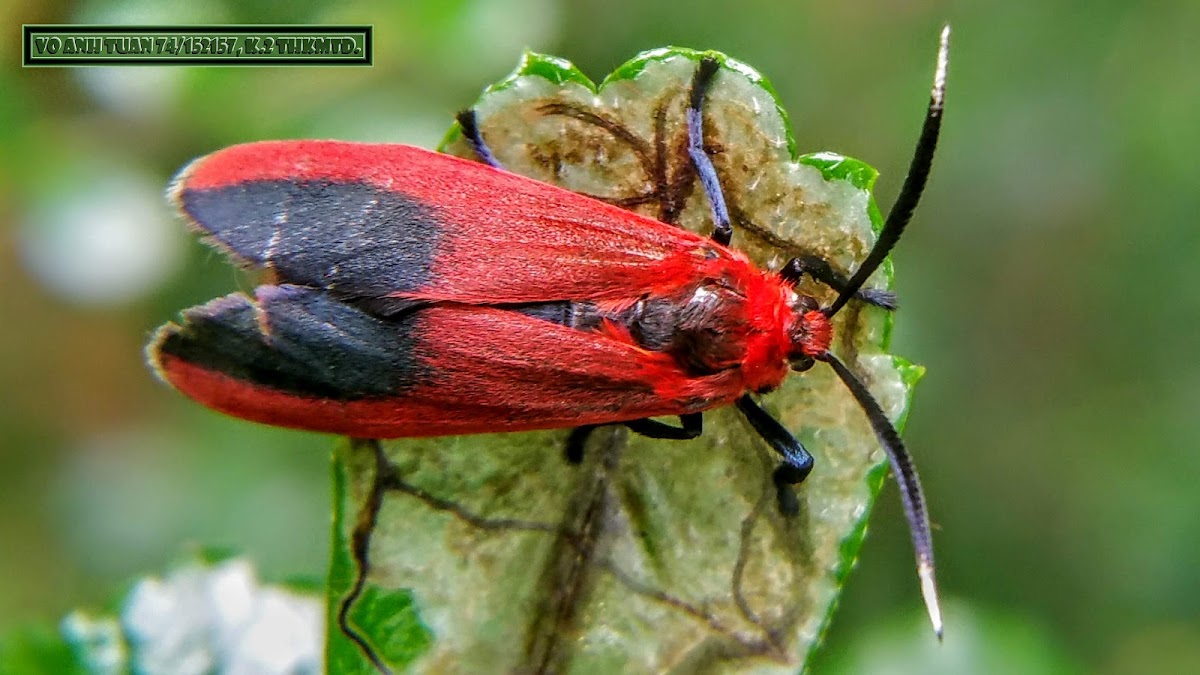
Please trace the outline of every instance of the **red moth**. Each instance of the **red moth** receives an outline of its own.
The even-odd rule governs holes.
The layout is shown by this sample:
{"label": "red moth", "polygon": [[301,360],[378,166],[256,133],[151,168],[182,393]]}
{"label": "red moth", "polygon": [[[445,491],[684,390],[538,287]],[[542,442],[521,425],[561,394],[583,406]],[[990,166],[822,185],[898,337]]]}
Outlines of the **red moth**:
{"label": "red moth", "polygon": [[[717,175],[704,148],[702,115],[705,95],[719,65],[705,58],[697,69],[687,110],[690,159],[712,207],[716,231],[709,239],[567,190],[503,171],[485,144],[471,112],[459,116],[460,126],[483,164],[406,146],[317,141],[260,142],[228,148],[196,160],[180,172],[170,192],[179,209],[208,240],[242,263],[272,271],[276,283],[257,287],[253,298],[236,293],[184,311],[181,323],[161,327],[147,352],[161,379],[202,404],[246,420],[362,438],[414,437],[573,427],[567,456],[577,456],[592,427],[617,423],[656,438],[693,438],[702,432],[702,411],[734,404],[783,460],[774,475],[781,512],[792,514],[799,508],[792,488],[811,472],[813,457],[750,397],[778,388],[790,370],[806,370],[819,360],[830,364],[861,405],[891,460],[911,526],[922,587],[935,629],[941,635],[929,523],[915,469],[895,429],[861,381],[831,353],[831,318],[853,297],[890,308],[890,298],[859,289],[895,244],[912,215],[928,175],[941,121],[948,41],[944,30],[930,104],[908,176],[875,246],[848,281],[824,265],[794,259],[778,273],[764,272],[728,245],[733,232]],[[794,289],[805,272],[837,288],[840,296],[827,308]],[[651,418],[679,415],[678,428]]]}

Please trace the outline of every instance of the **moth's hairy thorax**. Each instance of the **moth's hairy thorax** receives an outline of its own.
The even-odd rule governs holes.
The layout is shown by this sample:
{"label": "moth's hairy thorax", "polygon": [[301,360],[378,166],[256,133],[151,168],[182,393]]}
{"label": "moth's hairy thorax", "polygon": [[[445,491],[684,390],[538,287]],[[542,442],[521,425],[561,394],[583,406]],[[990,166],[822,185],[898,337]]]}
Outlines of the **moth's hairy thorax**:
{"label": "moth's hairy thorax", "polygon": [[709,375],[740,366],[746,355],[745,337],[752,329],[744,290],[723,282],[705,282],[674,295],[645,297],[612,319],[627,328],[632,338],[641,346],[650,350],[671,354],[685,371],[698,376]]}
{"label": "moth's hairy thorax", "polygon": [[702,377],[735,371],[747,390],[762,392],[776,388],[786,375],[790,338],[782,327],[791,324],[783,319],[791,313],[790,302],[794,295],[774,275],[752,274],[707,279],[665,295],[649,295],[617,305],[576,302],[543,303],[522,307],[519,311],[578,330],[599,331],[608,325],[627,333],[632,341],[646,350],[669,354],[689,376]]}

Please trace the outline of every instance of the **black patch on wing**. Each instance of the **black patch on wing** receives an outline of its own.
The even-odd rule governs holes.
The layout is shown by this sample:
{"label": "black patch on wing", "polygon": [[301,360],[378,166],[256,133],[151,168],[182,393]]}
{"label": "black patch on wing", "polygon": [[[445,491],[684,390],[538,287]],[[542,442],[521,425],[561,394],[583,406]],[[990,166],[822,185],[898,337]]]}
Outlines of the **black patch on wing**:
{"label": "black patch on wing", "polygon": [[413,292],[430,282],[430,268],[442,229],[433,209],[400,193],[364,184],[321,180],[261,180],[216,188],[180,190],[179,207],[202,229],[247,262],[276,271],[283,282],[325,289],[342,297],[379,297],[398,292]]}
{"label": "black patch on wing", "polygon": [[[212,371],[221,372],[239,380],[296,395],[346,401],[366,398],[402,395],[428,379],[429,371],[413,353],[418,340],[414,314],[394,320],[380,319],[317,290],[284,285],[258,287],[255,301],[237,293],[185,311],[182,324],[164,336],[158,346],[159,351]],[[267,335],[261,331],[265,322]]]}

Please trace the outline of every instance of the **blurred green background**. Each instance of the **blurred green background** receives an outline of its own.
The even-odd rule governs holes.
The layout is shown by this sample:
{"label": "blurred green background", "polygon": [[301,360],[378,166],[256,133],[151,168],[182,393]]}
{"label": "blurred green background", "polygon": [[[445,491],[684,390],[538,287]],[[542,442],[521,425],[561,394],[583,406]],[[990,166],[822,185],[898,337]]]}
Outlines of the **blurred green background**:
{"label": "blurred green background", "polygon": [[[66,3],[8,0],[0,9],[8,39],[0,41],[0,382],[0,634],[29,621],[54,622],[73,606],[105,602],[138,573],[161,569],[190,542],[237,547],[260,563],[267,578],[322,575],[327,547],[329,438],[257,427],[208,412],[159,386],[142,365],[141,349],[150,331],[179,309],[229,291],[242,283],[221,258],[191,239],[160,198],[168,178],[189,158],[238,141],[311,136],[435,145],[457,111],[514,66],[523,47],[567,57],[597,80],[642,49],[668,44],[718,49],[752,64],[772,80],[792,118],[801,151],[836,150],[880,168],[879,201],[886,207],[899,187],[926,98],[939,25],[949,19],[954,27],[947,121],[931,187],[896,259],[901,300],[894,350],[929,367],[906,432],[932,502],[943,588],[951,603],[945,646],[937,650],[923,622],[904,522],[889,484],[816,672],[1001,672],[1200,673],[1200,361],[1194,354],[1200,340],[1200,189],[1200,3],[1046,2],[1027,0],[1000,3],[578,0],[424,0],[395,3],[201,0],[176,8],[147,0]],[[19,69],[19,24],[36,22],[161,23],[371,23],[376,27],[373,68],[201,68]]]}

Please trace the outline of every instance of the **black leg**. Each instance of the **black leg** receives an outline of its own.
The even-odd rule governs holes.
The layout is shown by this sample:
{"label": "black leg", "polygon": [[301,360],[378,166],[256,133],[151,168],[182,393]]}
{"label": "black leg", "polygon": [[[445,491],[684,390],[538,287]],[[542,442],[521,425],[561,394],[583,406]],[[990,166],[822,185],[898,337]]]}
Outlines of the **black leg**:
{"label": "black leg", "polygon": [[[716,170],[704,147],[703,128],[703,106],[706,94],[719,67],[718,61],[710,57],[702,59],[694,76],[686,114],[688,130],[688,153],[708,199],[713,214],[714,224],[713,239],[724,246],[730,243],[733,231],[728,209]],[[814,255],[793,259],[781,273],[787,278],[796,282],[805,273],[841,293],[849,284],[849,279],[831,268],[827,261]],[[888,309],[896,309],[896,298],[893,292],[868,289],[857,289],[854,294],[857,299]]]}
{"label": "black leg", "polygon": [[687,440],[699,437],[703,430],[703,420],[702,413],[693,413],[680,416],[681,427],[677,427],[647,418],[623,423],[633,432],[652,439]]}
{"label": "black leg", "polygon": [[714,224],[713,239],[723,245],[729,245],[732,235],[732,228],[728,210],[715,168],[704,147],[702,111],[704,100],[713,78],[719,68],[718,60],[705,56],[701,61],[694,76],[686,115],[688,132],[688,153],[708,199],[713,214]]}
{"label": "black leg", "polygon": [[[841,294],[848,284],[848,278],[832,268],[826,260],[814,255],[805,255],[791,259],[780,272],[781,276],[792,284],[798,283],[805,273]],[[894,310],[898,307],[896,295],[890,291],[859,288],[854,294],[855,298],[888,310]]]}
{"label": "black leg", "polygon": [[478,128],[475,112],[472,108],[459,113],[456,117],[465,138],[479,159],[483,162],[495,168],[502,169],[504,168],[485,143]]}
{"label": "black leg", "polygon": [[[691,413],[679,416],[681,426],[677,427],[647,418],[623,423],[630,430],[640,435],[655,439],[682,440],[694,439],[702,434],[703,426],[702,413]],[[564,451],[565,460],[572,464],[580,464],[583,460],[585,444],[590,435],[599,425],[585,425],[573,429],[568,437]]]}
{"label": "black leg", "polygon": [[569,435],[564,450],[564,457],[567,462],[574,465],[582,463],[585,445],[587,440],[591,434],[599,425],[584,425],[573,429]]}
{"label": "black leg", "polygon": [[777,490],[778,505],[782,514],[786,516],[796,515],[799,511],[799,503],[794,490],[794,486],[804,481],[813,468],[813,458],[798,440],[777,421],[754,402],[749,395],[745,395],[737,400],[736,405],[759,434],[783,459],[783,463],[775,470],[773,477]]}

